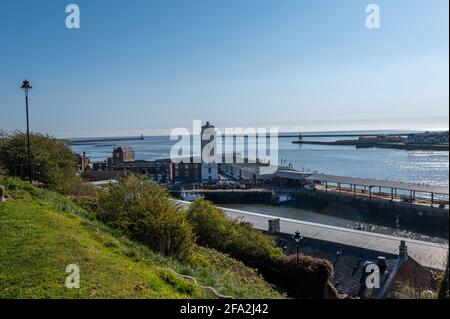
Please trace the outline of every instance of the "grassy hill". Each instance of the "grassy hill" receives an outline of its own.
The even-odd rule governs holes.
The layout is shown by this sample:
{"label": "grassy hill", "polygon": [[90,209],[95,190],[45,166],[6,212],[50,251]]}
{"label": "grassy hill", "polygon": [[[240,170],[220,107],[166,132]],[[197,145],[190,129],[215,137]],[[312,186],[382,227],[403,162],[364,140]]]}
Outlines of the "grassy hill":
{"label": "grassy hill", "polygon": [[[0,179],[0,183],[7,187],[7,201],[0,204],[0,298],[215,298],[213,294],[190,281],[179,276],[173,272],[194,277],[201,285],[214,287],[219,293],[239,298],[277,298],[284,297],[271,288],[255,271],[232,259],[214,250],[198,247],[192,262],[184,263],[169,259],[154,253],[146,247],[130,240],[120,233],[109,228],[97,220],[88,212],[77,206],[68,198],[58,194],[32,187],[27,184],[10,179],[4,180]],[[69,289],[65,287],[66,274],[65,269],[68,264],[77,264],[80,269],[80,289]]]}

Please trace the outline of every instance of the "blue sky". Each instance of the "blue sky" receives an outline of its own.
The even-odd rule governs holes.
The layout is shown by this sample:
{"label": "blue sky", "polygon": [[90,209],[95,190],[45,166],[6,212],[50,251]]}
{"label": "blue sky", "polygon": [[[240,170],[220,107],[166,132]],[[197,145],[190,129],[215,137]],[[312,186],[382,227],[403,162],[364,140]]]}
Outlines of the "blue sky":
{"label": "blue sky", "polygon": [[[77,0],[81,13],[81,29],[71,31],[65,27],[67,1],[0,0],[0,128],[6,130],[25,129],[23,95],[18,87],[23,79],[28,78],[34,87],[30,99],[31,129],[63,137],[104,136],[165,133],[176,127],[191,127],[194,119],[208,120],[220,127],[278,127],[282,129],[317,130],[378,129],[423,129],[448,127],[449,83],[448,0],[371,0],[135,0],[129,1]],[[369,2],[378,4],[381,11],[381,28],[377,30],[365,28],[366,6]]]}

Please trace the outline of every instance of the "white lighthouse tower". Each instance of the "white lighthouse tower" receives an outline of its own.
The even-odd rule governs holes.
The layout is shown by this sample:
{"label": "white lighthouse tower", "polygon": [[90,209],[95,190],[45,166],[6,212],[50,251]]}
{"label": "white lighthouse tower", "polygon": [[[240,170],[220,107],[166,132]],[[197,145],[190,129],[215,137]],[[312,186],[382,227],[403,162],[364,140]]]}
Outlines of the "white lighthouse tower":
{"label": "white lighthouse tower", "polygon": [[218,151],[216,138],[217,134],[215,127],[208,122],[201,129],[201,160],[202,158],[201,167],[201,178],[203,182],[214,182],[219,180],[218,171],[218,165],[216,161]]}

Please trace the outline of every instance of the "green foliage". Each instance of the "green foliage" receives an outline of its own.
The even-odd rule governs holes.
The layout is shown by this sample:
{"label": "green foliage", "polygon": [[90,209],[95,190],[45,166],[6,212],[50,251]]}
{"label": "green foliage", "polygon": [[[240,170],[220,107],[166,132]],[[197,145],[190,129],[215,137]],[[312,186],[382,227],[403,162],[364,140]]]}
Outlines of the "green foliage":
{"label": "green foliage", "polygon": [[167,192],[157,185],[150,182],[143,178],[132,175],[125,178],[120,179],[119,183],[109,185],[106,191],[100,193],[99,198],[99,208],[98,217],[103,221],[112,226],[125,231],[134,238],[147,245],[156,251],[168,256],[173,256],[180,259],[188,259],[191,255],[194,244],[194,237],[192,229],[187,221],[183,212],[174,206]]}
{"label": "green foliage", "polygon": [[[68,144],[47,135],[36,133],[31,133],[30,138],[33,167],[40,166],[40,178],[42,182],[48,185],[54,190],[63,191],[68,188],[76,188],[80,181],[77,175],[76,164],[76,158],[72,152]],[[18,167],[22,166],[28,168],[27,136],[25,133],[18,131],[9,135],[3,135],[2,142],[0,142],[0,166],[4,166],[10,174],[16,171]]]}
{"label": "green foliage", "polygon": [[276,245],[275,240],[271,237],[267,236],[255,229],[248,223],[230,219],[221,211],[211,203],[205,200],[197,200],[191,204],[187,212],[188,219],[193,228],[197,238],[197,243],[204,246],[211,247],[228,254],[242,261],[247,265],[261,269],[271,267],[278,262],[283,256],[282,251]]}
{"label": "green foliage", "polygon": [[[213,250],[200,247],[195,248],[192,258],[187,262],[165,257],[153,251],[148,247],[132,240],[119,230],[110,228],[94,217],[92,213],[81,208],[69,198],[60,194],[43,189],[38,189],[25,182],[12,178],[0,179],[0,184],[6,186],[8,201],[0,206],[0,298],[213,298],[211,294],[194,287],[190,281],[178,278],[166,268],[172,269],[178,273],[195,277],[201,285],[215,287],[220,293],[240,298],[279,298],[284,297],[276,291],[251,268],[245,267],[242,263]],[[68,289],[64,288],[65,266],[70,263],[79,264],[81,271],[81,289]]]}
{"label": "green foliage", "polygon": [[99,208],[99,199],[97,191],[95,194],[88,196],[74,196],[72,199],[75,203],[84,209],[88,211],[94,212],[98,212]]}
{"label": "green foliage", "polygon": [[187,215],[197,237],[197,244],[214,248],[231,256],[241,261],[248,266],[256,268],[260,271],[264,278],[284,291],[290,296],[298,298],[337,298],[338,294],[330,282],[333,275],[333,267],[328,261],[302,256],[299,260],[299,264],[297,268],[296,259],[290,256],[286,257],[276,245],[274,238],[270,237],[255,229],[248,223],[227,218],[225,214],[211,203],[204,200],[197,200],[190,205],[187,211]]}
{"label": "green foliage", "polygon": [[420,291],[415,288],[408,283],[396,282],[395,284],[395,288],[393,292],[392,291],[388,297],[388,298],[395,299],[436,299],[438,295],[434,292],[430,290],[426,290]]}
{"label": "green foliage", "polygon": [[[0,298],[197,298],[205,298],[210,297],[200,287],[192,286],[189,281],[179,278],[169,281],[163,270],[153,263],[134,260],[121,252],[119,241],[110,235],[96,228],[88,229],[79,217],[59,212],[49,206],[44,206],[33,200],[12,200],[0,206]],[[64,269],[71,263],[80,266],[80,289],[67,289],[64,284],[67,274]]]}
{"label": "green foliage", "polygon": [[441,299],[449,299],[449,269],[448,254],[447,257],[447,263],[444,273],[440,282],[440,284],[438,294],[438,298]]}

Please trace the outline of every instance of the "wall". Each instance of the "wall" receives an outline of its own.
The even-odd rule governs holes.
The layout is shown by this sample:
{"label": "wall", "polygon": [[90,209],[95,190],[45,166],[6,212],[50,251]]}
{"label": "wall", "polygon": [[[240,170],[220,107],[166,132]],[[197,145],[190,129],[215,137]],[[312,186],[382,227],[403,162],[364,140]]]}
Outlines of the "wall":
{"label": "wall", "polygon": [[299,191],[294,194],[295,201],[294,205],[299,208],[316,212],[364,222],[377,224],[395,228],[398,224],[402,230],[408,230],[423,233],[432,236],[437,236],[448,238],[449,230],[449,210],[436,207],[417,205],[413,205],[409,203],[397,202],[391,202],[387,200],[374,199],[359,197],[355,197],[334,192],[317,191],[313,192]]}

